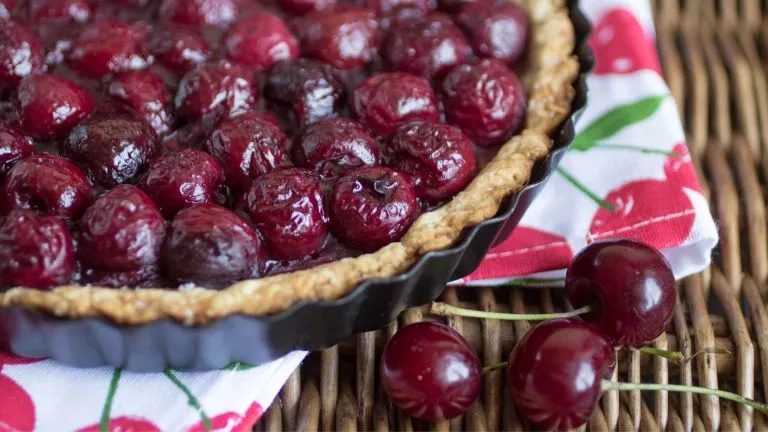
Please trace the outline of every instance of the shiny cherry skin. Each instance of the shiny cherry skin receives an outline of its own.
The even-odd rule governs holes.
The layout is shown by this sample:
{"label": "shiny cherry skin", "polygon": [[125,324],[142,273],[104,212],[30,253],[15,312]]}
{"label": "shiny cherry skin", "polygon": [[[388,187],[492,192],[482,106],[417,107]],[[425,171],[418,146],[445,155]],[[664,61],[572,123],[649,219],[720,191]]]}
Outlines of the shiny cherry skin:
{"label": "shiny cherry skin", "polygon": [[467,62],[471,54],[471,49],[460,29],[451,21],[450,17],[440,13],[433,13],[423,18],[417,17],[401,20],[391,27],[383,48],[383,57],[391,69],[416,75],[428,79],[440,79],[450,70],[456,66]]}
{"label": "shiny cherry skin", "polygon": [[66,137],[72,129],[89,116],[93,111],[95,106],[92,98],[82,86],[57,75],[42,74],[26,77],[19,85],[17,96],[22,131],[26,134],[35,138],[45,140],[56,139]]}
{"label": "shiny cherry skin", "polygon": [[86,176],[76,165],[64,158],[48,154],[35,154],[19,161],[7,174],[0,190],[0,207],[7,213],[16,208],[33,210],[44,214],[48,214],[76,220],[90,203],[95,195],[92,187]]}
{"label": "shiny cherry skin", "polygon": [[39,215],[29,210],[15,210],[4,218],[0,227],[0,288],[24,287],[44,289],[68,283],[72,280],[76,267],[72,238],[64,222],[56,216]]}
{"label": "shiny cherry skin", "polygon": [[246,279],[257,275],[258,265],[262,255],[259,237],[253,229],[240,217],[226,208],[213,204],[202,204],[180,211],[172,222],[161,252],[161,270],[165,276],[180,283],[189,282],[204,284],[208,282],[225,282]]}
{"label": "shiny cherry skin", "polygon": [[595,311],[582,317],[595,324],[616,348],[640,348],[649,344],[664,332],[673,315],[677,299],[677,292],[674,275],[666,258],[657,250],[646,244],[631,239],[611,239],[592,243],[577,254],[567,270],[565,292],[568,299],[575,309],[590,305]]}
{"label": "shiny cherry skin", "polygon": [[16,0],[0,0],[0,19],[7,19],[10,17],[13,10],[16,5]]}
{"label": "shiny cherry skin", "polygon": [[418,10],[423,15],[430,11],[435,9],[437,5],[435,0],[365,0],[366,7],[372,10],[381,18],[397,15],[399,12],[405,9]]}
{"label": "shiny cherry skin", "polygon": [[117,185],[131,182],[138,176],[158,150],[158,137],[146,122],[131,114],[123,115],[113,115],[95,116],[74,129],[61,145],[61,153],[83,168],[96,185],[108,189]]}
{"label": "shiny cherry skin", "polygon": [[117,20],[105,20],[92,23],[86,27],[80,35],[72,41],[72,48],[68,55],[68,62],[71,68],[80,75],[89,78],[100,78],[110,74],[125,72],[132,70],[145,69],[150,63],[150,58],[143,48],[143,43],[147,33],[142,27]]}
{"label": "shiny cherry skin", "polygon": [[88,0],[29,0],[29,6],[31,18],[36,21],[42,21],[55,20],[56,22],[69,21],[80,23],[87,22],[90,18],[93,12],[93,8]]}
{"label": "shiny cherry skin", "polygon": [[219,109],[223,115],[235,115],[254,107],[258,101],[258,82],[253,73],[238,65],[225,61],[211,61],[199,65],[185,74],[180,82],[175,98],[175,106],[179,116],[192,120],[198,119]]}
{"label": "shiny cherry skin", "polygon": [[577,318],[545,321],[530,330],[510,355],[507,368],[507,384],[517,408],[542,430],[573,430],[589,421],[601,395],[601,380],[610,375],[615,363],[614,350],[599,329],[593,325]]}
{"label": "shiny cherry skin", "polygon": [[329,178],[335,177],[352,168],[367,165],[376,165],[379,161],[379,154],[378,143],[362,125],[353,120],[345,118],[330,118],[320,120],[304,129],[297,139],[292,149],[293,161],[296,165],[313,169],[324,177]]}
{"label": "shiny cherry skin", "polygon": [[0,123],[0,182],[7,172],[19,161],[35,152],[35,148],[29,140],[17,131]]}
{"label": "shiny cherry skin", "polygon": [[225,28],[237,18],[239,6],[238,0],[161,0],[159,11],[159,16],[161,20],[183,25],[195,27],[213,26],[221,28]]}
{"label": "shiny cherry skin", "polygon": [[522,84],[517,75],[501,62],[493,59],[487,59],[473,65],[462,65],[455,68],[447,75],[442,84],[442,94],[446,117],[449,123],[459,126],[478,145],[489,147],[501,145],[510,137],[520,132],[524,124],[527,105],[527,97]]}
{"label": "shiny cherry skin", "polygon": [[280,61],[294,61],[298,56],[299,52],[297,40],[279,16],[266,12],[255,12],[233,25],[227,34],[223,42],[225,50],[229,59],[249,67],[253,67],[261,71],[269,70],[274,64]]}
{"label": "shiny cherry skin", "polygon": [[363,251],[373,251],[400,239],[419,215],[420,210],[412,180],[408,176],[386,167],[376,166],[367,166],[351,170],[335,182],[331,195],[330,207],[331,227],[336,237],[349,246]]}
{"label": "shiny cherry skin", "polygon": [[466,4],[462,6],[455,19],[459,26],[466,32],[476,54],[481,57],[497,59],[509,65],[514,65],[524,56],[528,43],[530,28],[530,23],[525,9],[517,3],[504,1],[483,0]]}
{"label": "shiny cherry skin", "polygon": [[217,160],[212,156],[200,150],[194,149],[183,149],[179,151],[166,154],[152,160],[139,185],[159,206],[162,212],[168,216],[173,216],[179,211],[195,205],[207,203],[215,203],[220,192],[224,179],[223,169]]}
{"label": "shiny cherry skin", "polygon": [[336,0],[277,0],[277,3],[280,8],[286,12],[295,15],[305,15],[311,12],[315,12],[333,8],[337,2]]}
{"label": "shiny cherry skin", "polygon": [[288,112],[288,122],[294,124],[300,129],[323,118],[338,116],[343,106],[344,100],[344,86],[334,74],[332,69],[329,65],[310,59],[300,59],[294,62],[281,62],[275,65],[267,75],[264,92],[267,99],[272,103]]}
{"label": "shiny cherry skin", "polygon": [[275,119],[268,114],[250,112],[221,122],[213,131],[204,144],[205,151],[217,158],[223,167],[227,183],[232,187],[238,190],[245,190],[252,180],[280,166],[285,158],[286,136],[277,124]]}
{"label": "shiny cherry skin", "polygon": [[440,121],[440,112],[435,95],[428,81],[420,77],[401,72],[378,73],[370,77],[354,90],[351,99],[350,107],[355,117],[365,124],[380,136],[388,136],[402,125],[415,121],[436,122]]}
{"label": "shiny cherry skin", "polygon": [[320,180],[317,175],[307,169],[291,167],[270,172],[254,180],[243,198],[243,208],[263,237],[271,256],[283,260],[294,260],[316,253],[322,248],[328,235],[328,218],[326,214]]}
{"label": "shiny cherry skin", "polygon": [[140,70],[117,75],[108,86],[108,93],[114,98],[133,110],[142,118],[149,123],[158,135],[162,136],[170,132],[173,126],[173,119],[171,98],[169,90],[162,77],[150,70]]}
{"label": "shiny cherry skin", "polygon": [[389,165],[412,177],[418,197],[429,202],[437,202],[448,199],[465,188],[475,175],[477,164],[472,141],[457,127],[445,124],[433,123],[412,123],[399,128],[388,143]]}
{"label": "shiny cherry skin", "polygon": [[349,7],[343,9],[315,12],[295,20],[293,26],[300,40],[303,54],[328,64],[338,69],[347,70],[357,69],[365,65],[375,57],[380,39],[378,24],[374,12],[365,9]]}
{"label": "shiny cherry skin", "polygon": [[468,410],[478,397],[482,386],[482,369],[480,360],[467,341],[458,333],[446,325],[430,322],[419,322],[400,329],[386,345],[382,354],[380,366],[380,375],[382,386],[394,404],[411,416],[432,422],[455,418]]}
{"label": "shiny cherry skin", "polygon": [[156,30],[148,39],[147,48],[155,58],[157,62],[169,70],[176,73],[183,73],[208,60],[211,55],[210,47],[203,37],[197,32],[189,28],[178,26],[172,26]]}
{"label": "shiny cherry skin", "polygon": [[0,91],[14,89],[24,77],[38,73],[44,68],[44,45],[37,35],[21,23],[11,20],[0,19]]}

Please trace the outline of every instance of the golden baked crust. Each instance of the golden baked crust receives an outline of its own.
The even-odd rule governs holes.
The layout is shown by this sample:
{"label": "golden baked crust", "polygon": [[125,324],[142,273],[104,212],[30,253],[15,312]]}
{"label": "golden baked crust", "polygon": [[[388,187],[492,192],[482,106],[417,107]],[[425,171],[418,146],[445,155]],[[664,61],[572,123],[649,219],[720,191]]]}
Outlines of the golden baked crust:
{"label": "golden baked crust", "polygon": [[219,291],[185,285],[178,291],[159,289],[118,289],[88,286],[61,286],[49,291],[14,288],[0,295],[0,308],[21,307],[40,311],[63,318],[102,317],[123,324],[141,324],[164,318],[170,318],[189,325],[205,324],[232,314],[260,316],[281,312],[299,301],[320,301],[337,299],[349,293],[364,280],[391,277],[404,272],[425,253],[446,248],[458,239],[463,229],[493,217],[498,211],[501,201],[525,185],[529,180],[534,162],[546,156],[551,148],[550,134],[569,116],[574,93],[573,84],[579,72],[579,63],[573,54],[575,41],[574,29],[563,0],[517,0],[530,12],[532,39],[527,71],[522,77],[529,94],[526,129],[502,146],[495,157],[462,192],[441,208],[420,216],[401,240],[372,253],[286,274],[239,282]]}

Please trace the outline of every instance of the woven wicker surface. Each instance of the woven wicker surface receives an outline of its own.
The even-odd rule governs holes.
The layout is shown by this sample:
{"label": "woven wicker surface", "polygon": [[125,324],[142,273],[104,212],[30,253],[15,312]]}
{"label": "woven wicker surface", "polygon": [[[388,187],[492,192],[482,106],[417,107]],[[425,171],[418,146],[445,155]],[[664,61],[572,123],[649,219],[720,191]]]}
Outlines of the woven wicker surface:
{"label": "woven wicker surface", "polygon": [[[734,354],[702,354],[683,367],[638,352],[619,356],[618,381],[695,384],[730,390],[763,401],[768,397],[768,315],[765,304],[768,274],[768,247],[765,186],[768,176],[768,0],[654,0],[660,53],[666,76],[689,135],[689,144],[714,214],[720,226],[721,241],[714,264],[709,270],[681,282],[678,308],[668,333],[655,342],[656,347],[692,353],[706,347],[724,347]],[[287,382],[278,401],[268,410],[256,430],[531,430],[531,424],[517,414],[505,390],[503,370],[487,374],[481,399],[463,417],[443,424],[424,424],[407,417],[390,405],[377,382],[377,354],[398,327],[418,320],[433,319],[421,309],[411,309],[385,329],[356,336],[342,344],[313,354]],[[746,408],[709,397],[688,394],[608,392],[586,428],[590,430],[695,431],[768,430],[768,420]],[[558,290],[522,287],[505,289],[446,289],[443,301],[483,310],[526,312],[563,310],[564,305]],[[529,323],[453,318],[447,322],[466,336],[487,365],[504,361],[515,343],[530,327]]]}

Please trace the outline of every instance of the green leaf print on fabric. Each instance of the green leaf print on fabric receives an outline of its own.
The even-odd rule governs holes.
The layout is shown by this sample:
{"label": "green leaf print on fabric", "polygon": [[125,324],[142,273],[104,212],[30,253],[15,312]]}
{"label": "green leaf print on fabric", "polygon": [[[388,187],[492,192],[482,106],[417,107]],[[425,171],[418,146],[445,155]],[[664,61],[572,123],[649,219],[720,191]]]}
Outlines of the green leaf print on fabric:
{"label": "green leaf print on fabric", "polygon": [[255,366],[247,363],[234,361],[225,366],[222,370],[238,371],[242,371],[249,370],[257,366]]}
{"label": "green leaf print on fabric", "polygon": [[662,95],[648,97],[635,102],[617,107],[606,113],[581,130],[575,137],[570,149],[576,151],[587,151],[597,146],[599,141],[604,140],[616,134],[626,127],[639,123],[649,118],[658,111],[668,95]]}

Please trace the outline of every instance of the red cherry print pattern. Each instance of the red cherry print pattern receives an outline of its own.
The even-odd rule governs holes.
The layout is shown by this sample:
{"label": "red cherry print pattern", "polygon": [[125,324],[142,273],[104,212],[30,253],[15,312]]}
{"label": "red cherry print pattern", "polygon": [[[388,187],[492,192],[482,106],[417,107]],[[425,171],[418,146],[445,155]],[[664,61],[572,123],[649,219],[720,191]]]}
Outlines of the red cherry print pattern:
{"label": "red cherry print pattern", "polygon": [[36,418],[35,407],[30,397],[23,388],[7,376],[0,375],[0,430],[17,431],[29,431],[34,430]]}
{"label": "red cherry print pattern", "polygon": [[667,159],[664,166],[664,171],[667,179],[677,182],[682,186],[696,191],[701,193],[701,187],[697,179],[697,175],[692,160],[691,156],[685,143],[678,143],[672,151],[676,155],[671,155]]}
{"label": "red cherry print pattern", "polygon": [[0,351],[0,372],[4,365],[20,365],[31,364],[43,361],[44,359],[37,359],[24,357]]}
{"label": "red cherry print pattern", "polygon": [[625,9],[616,8],[610,11],[601,17],[596,23],[590,40],[590,44],[596,56],[596,65],[593,71],[593,75],[618,74],[628,74],[643,70],[651,70],[661,74],[661,67],[655,50],[651,45],[651,41],[634,14]]}
{"label": "red cherry print pattern", "polygon": [[[107,425],[108,432],[159,432],[162,430],[148,420],[142,418],[122,416],[110,419]],[[78,432],[101,432],[101,424],[94,424],[78,430]]]}
{"label": "red cherry print pattern", "polygon": [[233,412],[228,412],[220,414],[214,417],[210,418],[211,425],[211,429],[206,428],[202,421],[189,428],[186,432],[208,432],[209,430],[218,431],[245,432],[250,431],[252,427],[261,416],[263,410],[258,403],[253,402],[246,411],[244,415]]}
{"label": "red cherry print pattern", "polygon": [[[564,268],[572,259],[573,253],[568,243],[564,237],[548,232],[525,226],[518,226],[506,240],[495,247],[487,254],[484,265],[491,274],[483,274],[482,278],[503,277],[511,274],[522,275],[544,271]],[[498,261],[504,268],[494,269],[493,263]]]}

